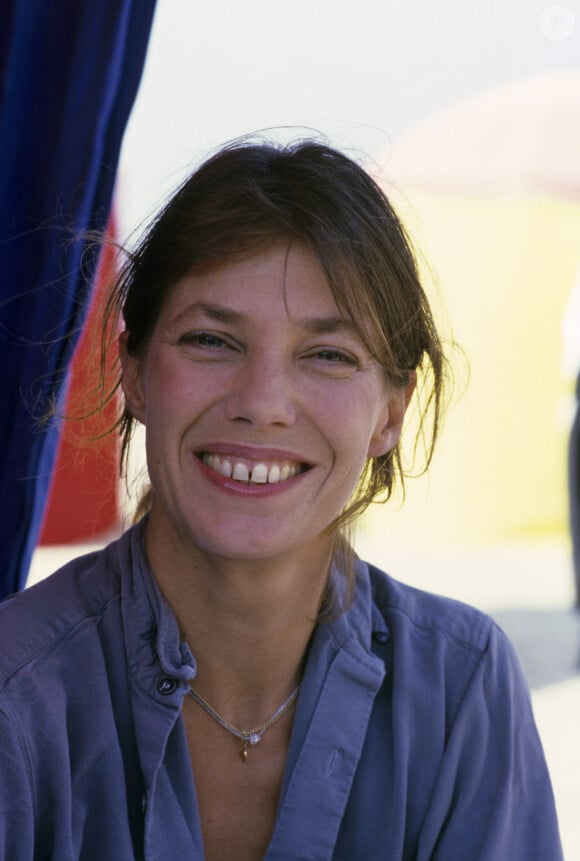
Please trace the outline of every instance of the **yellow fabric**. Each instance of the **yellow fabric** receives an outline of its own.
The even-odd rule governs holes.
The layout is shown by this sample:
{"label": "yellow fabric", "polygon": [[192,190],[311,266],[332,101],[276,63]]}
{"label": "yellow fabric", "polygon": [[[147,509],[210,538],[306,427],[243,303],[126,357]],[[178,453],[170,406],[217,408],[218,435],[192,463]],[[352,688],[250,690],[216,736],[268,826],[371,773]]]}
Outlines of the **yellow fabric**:
{"label": "yellow fabric", "polygon": [[384,530],[391,540],[416,542],[488,542],[541,533],[561,533],[567,529],[566,452],[568,430],[567,409],[571,383],[563,378],[561,368],[561,320],[580,257],[580,203],[541,197],[461,197],[408,190],[392,199],[418,247],[423,252],[435,277],[424,267],[428,290],[440,320],[450,322],[455,337],[465,353],[471,379],[466,383],[466,362],[455,354],[456,393],[465,392],[450,408],[430,477],[407,481],[407,500],[400,512],[395,501],[384,507],[373,507],[366,520],[368,528]]}

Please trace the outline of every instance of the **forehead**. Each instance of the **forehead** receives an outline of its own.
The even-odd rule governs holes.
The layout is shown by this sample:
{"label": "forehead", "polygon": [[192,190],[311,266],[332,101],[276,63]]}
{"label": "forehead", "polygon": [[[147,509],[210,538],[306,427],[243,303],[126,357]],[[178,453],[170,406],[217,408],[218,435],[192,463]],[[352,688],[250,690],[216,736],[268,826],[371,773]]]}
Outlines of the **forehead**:
{"label": "forehead", "polygon": [[199,273],[190,273],[180,280],[168,297],[162,316],[170,320],[202,305],[223,306],[242,316],[259,311],[271,314],[282,312],[291,319],[299,321],[302,316],[325,315],[348,320],[348,316],[341,313],[321,266],[312,253],[298,244],[276,246],[242,260],[232,261]]}

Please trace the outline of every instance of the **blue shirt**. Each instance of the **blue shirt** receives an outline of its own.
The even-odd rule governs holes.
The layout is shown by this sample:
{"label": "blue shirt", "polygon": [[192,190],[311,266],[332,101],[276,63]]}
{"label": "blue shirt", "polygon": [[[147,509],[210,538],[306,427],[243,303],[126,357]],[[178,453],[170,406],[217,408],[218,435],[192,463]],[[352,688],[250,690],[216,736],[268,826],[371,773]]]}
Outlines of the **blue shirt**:
{"label": "blue shirt", "polygon": [[[490,619],[472,608],[404,586],[365,563],[358,563],[358,580],[354,604],[335,620],[317,625],[296,710],[274,833],[266,858],[270,861],[334,859],[340,861],[557,861],[562,858],[552,791],[524,679],[508,640]],[[0,860],[9,861],[106,861],[203,859],[201,827],[180,705],[196,672],[194,656],[180,638],[175,617],[161,596],[143,551],[143,528],[140,524],[103,551],[73,561],[50,578],[0,605]]]}

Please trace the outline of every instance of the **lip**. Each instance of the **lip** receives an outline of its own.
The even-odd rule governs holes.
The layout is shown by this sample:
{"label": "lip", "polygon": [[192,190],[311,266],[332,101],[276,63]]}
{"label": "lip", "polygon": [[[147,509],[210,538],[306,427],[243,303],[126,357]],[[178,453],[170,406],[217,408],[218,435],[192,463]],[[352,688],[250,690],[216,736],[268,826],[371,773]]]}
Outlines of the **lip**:
{"label": "lip", "polygon": [[196,456],[204,452],[221,455],[227,455],[255,461],[267,460],[272,461],[287,461],[299,463],[309,467],[313,465],[310,461],[306,460],[303,455],[291,450],[276,448],[224,443],[209,443],[200,445],[195,449]]}
{"label": "lip", "polygon": [[[225,444],[209,444],[204,447],[200,446],[194,453],[194,460],[202,473],[213,485],[232,495],[251,498],[263,498],[284,493],[295,487],[312,470],[312,464],[304,460],[301,456],[287,450]],[[255,461],[288,461],[302,464],[307,468],[291,478],[273,483],[261,483],[241,482],[225,476],[210,467],[200,459],[200,453],[208,453]]]}

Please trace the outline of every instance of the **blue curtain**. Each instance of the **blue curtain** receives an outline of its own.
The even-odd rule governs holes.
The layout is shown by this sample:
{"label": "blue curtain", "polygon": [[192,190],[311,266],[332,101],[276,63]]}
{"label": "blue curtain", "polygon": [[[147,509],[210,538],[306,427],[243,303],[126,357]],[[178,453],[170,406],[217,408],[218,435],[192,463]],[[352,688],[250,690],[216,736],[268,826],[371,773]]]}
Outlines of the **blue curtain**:
{"label": "blue curtain", "polygon": [[58,442],[58,429],[39,431],[36,420],[55,398],[62,399],[69,364],[88,303],[97,255],[86,242],[70,242],[71,231],[104,230],[108,219],[122,137],[141,76],[156,0],[0,0],[0,598],[23,587],[40,529]]}

